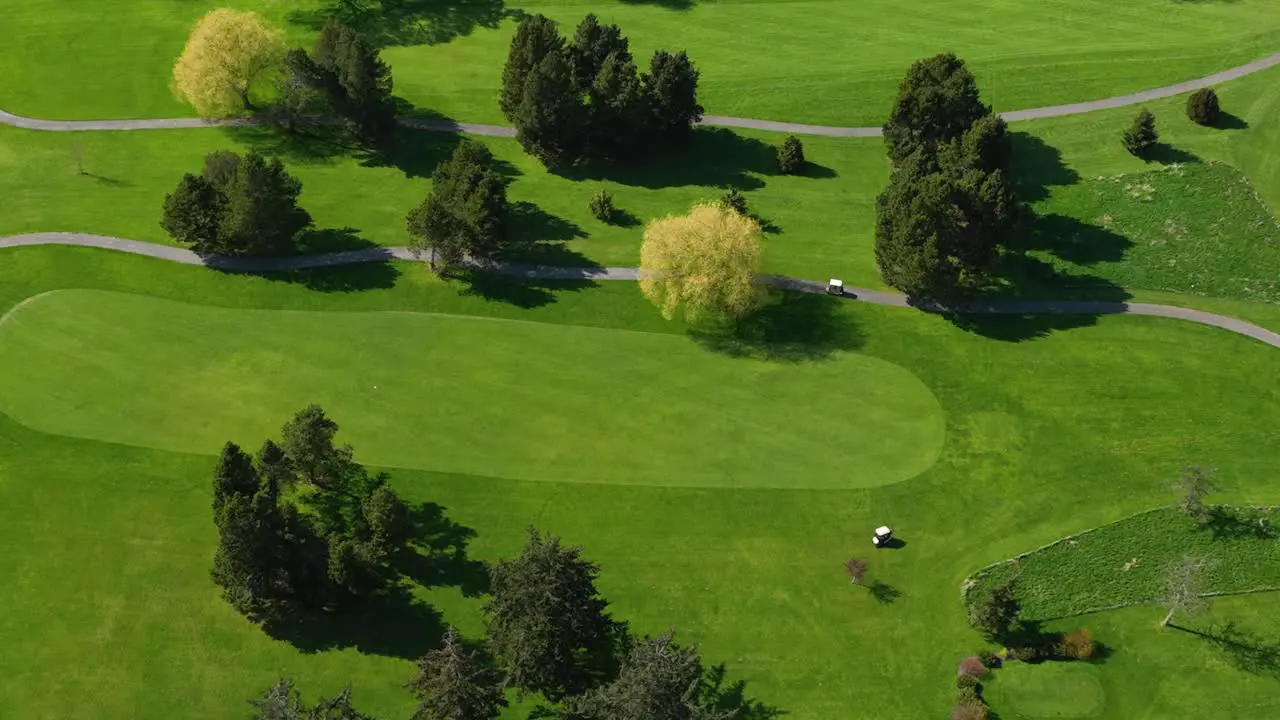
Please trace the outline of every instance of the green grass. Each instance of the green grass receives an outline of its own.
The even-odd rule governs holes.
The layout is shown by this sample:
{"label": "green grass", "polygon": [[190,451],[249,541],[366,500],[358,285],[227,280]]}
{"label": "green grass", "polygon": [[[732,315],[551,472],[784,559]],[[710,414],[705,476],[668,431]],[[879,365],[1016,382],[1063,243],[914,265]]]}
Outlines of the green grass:
{"label": "green grass", "polygon": [[1001,710],[1001,717],[1011,720],[1075,720],[1101,717],[1107,699],[1100,677],[1106,672],[1103,668],[1089,663],[1052,662],[1039,665],[1011,662],[984,678],[983,687],[984,699]]}
{"label": "green grass", "polygon": [[[392,469],[392,482],[410,498],[444,504],[450,517],[477,532],[469,554],[482,560],[514,552],[531,522],[582,544],[603,569],[601,585],[615,612],[641,633],[672,627],[747,684],[747,692],[803,720],[846,717],[854,707],[888,718],[937,717],[949,707],[955,663],[983,645],[966,624],[955,588],[971,570],[1085,527],[1107,523],[1163,500],[1162,483],[1189,460],[1217,467],[1229,503],[1275,502],[1276,449],[1270,438],[1280,417],[1272,348],[1215,329],[1151,318],[1003,319],[965,331],[936,316],[851,303],[827,305],[857,329],[859,355],[906,369],[928,386],[945,413],[946,438],[939,461],[918,477],[893,485],[856,489],[709,488],[549,482],[424,470]],[[208,517],[208,475],[215,449],[188,454],[40,433],[5,417],[0,419],[0,599],[0,671],[15,681],[0,685],[0,716],[30,718],[224,718],[279,674],[289,674],[311,696],[352,684],[361,706],[378,717],[406,717],[412,703],[401,687],[412,662],[379,648],[419,626],[400,622],[378,634],[344,635],[327,651],[307,654],[265,636],[220,602],[206,574],[214,540]],[[271,279],[226,274],[93,250],[47,247],[0,251],[0,312],[39,292],[67,288],[128,293],[217,308],[341,313],[395,310],[535,321],[549,336],[588,327],[661,333],[677,353],[708,353],[680,325],[664,322],[628,282],[595,287],[511,285],[481,293],[434,279],[418,264],[352,268]],[[1228,666],[1200,664],[1201,639],[1158,633],[1150,608],[1144,614],[1092,616],[1098,639],[1116,649],[1100,673],[1109,697],[1103,717],[1129,720],[1143,707],[1161,708],[1164,717],[1215,716],[1181,681],[1211,683],[1226,707],[1264,717],[1274,705],[1276,683]],[[479,633],[478,602],[449,586],[422,591],[422,599],[473,638]],[[869,554],[871,577],[896,589],[896,600],[882,604],[844,577],[844,560]],[[1265,597],[1228,605],[1263,632],[1280,633]],[[869,529],[888,522],[907,543],[902,549],[870,554]],[[337,418],[352,439],[380,420],[371,404]],[[6,356],[3,375],[37,376],[32,361]],[[452,449],[423,434],[420,443],[443,459]],[[124,387],[99,399],[130,408]],[[410,378],[424,366],[410,357],[398,371]],[[228,316],[249,319],[269,320],[272,313],[246,312]],[[156,359],[146,369],[157,376],[172,364]],[[242,402],[236,387],[226,387],[225,404]],[[177,389],[170,402],[187,402],[195,391]],[[681,378],[689,363],[671,362],[668,371]],[[331,333],[334,346],[354,345],[343,333]],[[857,381],[845,374],[820,391]]]}
{"label": "green grass", "polygon": [[1017,590],[1026,618],[1046,619],[1078,615],[1106,608],[1151,601],[1159,595],[1165,568],[1185,555],[1201,556],[1211,563],[1203,575],[1203,592],[1221,594],[1280,588],[1280,545],[1274,512],[1236,509],[1205,528],[1173,508],[1161,508],[1093,529],[979,572],[967,598],[981,598],[984,590],[1017,578]]}
{"label": "green grass", "polygon": [[[651,3],[610,2],[589,6],[563,0],[506,6],[501,0],[487,0],[461,5],[432,0],[348,3],[363,8],[361,26],[393,44],[385,53],[393,68],[398,93],[419,106],[470,121],[499,121],[496,93],[516,14],[542,12],[572,28],[589,9],[624,29],[643,64],[655,48],[687,49],[702,72],[701,95],[709,113],[825,123],[868,125],[882,122],[907,64],[921,57],[952,50],[967,58],[982,79],[983,91],[1000,110],[1093,99],[1196,77],[1273,52],[1280,35],[1280,13],[1266,0],[1174,3],[1167,0],[1058,0],[1030,4],[997,0],[921,0],[908,6],[891,0],[776,2],[667,0]],[[73,0],[8,1],[4,6],[7,64],[0,90],[9,111],[54,118],[173,116],[189,112],[169,94],[169,71],[195,19],[219,4],[253,8],[286,30],[291,43],[306,45],[332,5],[320,0],[274,0],[269,3],[147,0],[108,0],[107,4]]]}
{"label": "green grass", "polygon": [[1251,184],[1233,167],[1218,163],[1169,164],[1160,169],[1136,174],[1100,175],[1064,189],[1054,197],[1054,213],[1042,216],[1034,227],[1030,245],[1059,272],[1100,276],[1124,287],[1280,303],[1280,224],[1261,202]]}
{"label": "green grass", "polygon": [[[379,465],[528,480],[721,487],[833,488],[865,487],[900,482],[929,469],[940,451],[943,435],[942,412],[931,392],[910,373],[886,361],[841,352],[822,362],[786,363],[713,354],[672,335],[426,314],[259,311],[207,307],[92,290],[68,290],[41,295],[9,314],[0,327],[0,365],[26,369],[0,378],[0,409],[19,422],[43,432],[200,454],[230,438],[248,446],[273,433],[291,413],[313,401],[354,429],[342,438],[359,449],[363,461]],[[235,391],[236,403],[225,402],[228,388]]]}
{"label": "green grass", "polygon": [[[984,680],[984,695],[1001,718],[1013,720],[1078,717],[1101,718],[1238,718],[1271,717],[1276,711],[1275,689],[1279,672],[1273,660],[1280,633],[1274,619],[1274,596],[1236,596],[1216,599],[1210,611],[1189,623],[1193,631],[1157,628],[1163,613],[1151,607],[1135,607],[1054,623],[1052,629],[1063,632],[1085,624],[1110,651],[1105,658],[1089,663],[1048,662],[1036,665],[1009,663]],[[1235,627],[1229,638],[1239,643],[1236,647],[1213,639],[1229,626]],[[1095,683],[1104,691],[1105,704],[1098,707]],[[1086,708],[1096,712],[1085,716]]]}

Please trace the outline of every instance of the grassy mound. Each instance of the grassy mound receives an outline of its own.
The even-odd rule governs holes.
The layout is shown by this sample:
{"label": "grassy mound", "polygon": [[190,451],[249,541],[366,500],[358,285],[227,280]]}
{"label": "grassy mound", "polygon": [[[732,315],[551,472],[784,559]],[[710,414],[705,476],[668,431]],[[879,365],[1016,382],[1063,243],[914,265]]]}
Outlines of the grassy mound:
{"label": "grassy mound", "polygon": [[1060,618],[1123,605],[1147,602],[1158,596],[1165,568],[1186,553],[1208,558],[1212,564],[1205,572],[1204,592],[1223,594],[1280,588],[1280,517],[1273,510],[1223,507],[1215,520],[1203,527],[1173,508],[1156,509],[1061,540],[1053,544],[983,570],[966,581],[967,599],[981,597],[984,590],[1017,577],[1017,591],[1026,617],[1034,619]]}
{"label": "grassy mound", "polygon": [[[531,480],[685,486],[848,488],[896,483],[921,473],[934,463],[943,441],[943,413],[933,395],[914,375],[888,362],[852,353],[836,353],[823,362],[772,362],[717,354],[670,335],[409,313],[310,313],[236,310],[174,303],[141,296],[70,290],[41,295],[6,317],[0,336],[0,391],[0,409],[18,421],[48,433],[205,454],[229,438],[246,444],[271,433],[281,417],[309,403],[319,403],[352,432],[343,434],[371,464]],[[839,301],[804,295],[783,302],[830,305]],[[830,351],[847,341],[833,326]]]}
{"label": "grassy mound", "polygon": [[665,0],[653,3],[609,2],[590,5],[554,1],[515,5],[498,0],[458,3],[400,0],[286,0],[270,3],[235,0],[173,3],[165,0],[34,0],[6,5],[7,63],[0,90],[9,111],[54,118],[165,117],[189,113],[169,92],[169,72],[194,20],[217,5],[253,8],[284,29],[292,43],[308,44],[325,18],[338,13],[385,45],[399,94],[415,104],[465,121],[500,121],[495,95],[516,17],[540,11],[568,26],[569,33],[588,9],[623,27],[642,66],[655,48],[686,49],[702,71],[701,94],[709,113],[836,124],[872,125],[882,123],[906,65],[919,58],[950,49],[969,59],[998,110],[1094,99],[1190,79],[1271,53],[1280,35],[1280,12],[1267,0],[1197,3],[1162,0],[1047,0],[1036,3],[974,3],[967,0],[922,0],[906,5],[895,0],[785,2]]}
{"label": "grassy mound", "polygon": [[1080,720],[1101,717],[1106,704],[1106,693],[1098,676],[1102,671],[1099,667],[1086,663],[1047,663],[1040,666],[1014,662],[1007,665],[988,677],[984,685],[984,697],[1008,720]]}
{"label": "grassy mound", "polygon": [[1061,273],[1092,274],[1131,289],[1145,289],[1280,303],[1280,224],[1260,201],[1250,182],[1234,167],[1217,163],[1171,164],[1153,172],[1100,176],[1062,190],[1054,197],[1054,213],[1039,218],[1030,238],[1036,254],[1052,263]]}

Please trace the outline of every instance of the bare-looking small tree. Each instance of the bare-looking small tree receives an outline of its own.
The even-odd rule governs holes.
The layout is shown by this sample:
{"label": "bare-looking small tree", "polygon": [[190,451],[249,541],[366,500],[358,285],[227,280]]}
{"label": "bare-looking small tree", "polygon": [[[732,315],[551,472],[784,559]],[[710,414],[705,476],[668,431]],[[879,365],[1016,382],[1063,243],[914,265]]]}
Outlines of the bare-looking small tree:
{"label": "bare-looking small tree", "polygon": [[1167,566],[1164,574],[1162,592],[1159,598],[1161,605],[1167,609],[1167,613],[1161,622],[1161,627],[1170,626],[1175,615],[1179,613],[1189,614],[1204,610],[1209,605],[1204,595],[1203,574],[1211,565],[1210,561],[1202,557],[1191,555],[1186,555]]}
{"label": "bare-looking small tree", "polygon": [[1213,471],[1196,465],[1186,467],[1175,481],[1171,484],[1171,490],[1179,494],[1178,508],[1185,514],[1201,523],[1205,522],[1209,515],[1204,499],[1219,487],[1215,477]]}
{"label": "bare-looking small tree", "polygon": [[869,567],[868,561],[860,559],[849,559],[846,564],[846,569],[851,579],[851,584],[860,584],[865,577]]}

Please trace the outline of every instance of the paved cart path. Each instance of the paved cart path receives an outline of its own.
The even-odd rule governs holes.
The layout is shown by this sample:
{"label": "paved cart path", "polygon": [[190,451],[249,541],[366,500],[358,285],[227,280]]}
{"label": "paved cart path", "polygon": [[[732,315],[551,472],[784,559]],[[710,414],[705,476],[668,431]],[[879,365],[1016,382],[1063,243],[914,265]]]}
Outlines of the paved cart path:
{"label": "paved cart path", "polygon": [[[1182,307],[1143,303],[1096,301],[1061,301],[995,300],[944,306],[930,302],[913,302],[900,293],[850,287],[846,287],[844,297],[851,300],[893,307],[913,307],[930,312],[956,312],[964,314],[1061,315],[1094,315],[1127,314],[1179,319],[1211,326],[1249,337],[1280,349],[1280,334],[1236,318]],[[80,233],[50,232],[0,237],[0,248],[45,245],[64,245],[98,248],[146,256],[185,264],[205,266],[224,270],[250,272],[272,272],[394,260],[422,261],[406,247],[375,248],[283,258],[235,258],[199,255],[186,249],[107,236]],[[505,276],[545,279],[581,279],[601,281],[636,281],[640,272],[634,267],[579,268],[498,263],[487,267],[491,271]],[[826,292],[826,282],[767,275],[766,280],[775,287],[819,294]]]}
{"label": "paved cart path", "polygon": [[[1006,120],[1013,121],[1063,116],[1127,106],[1173,96],[1236,79],[1280,64],[1280,51],[1251,62],[1200,78],[1158,88],[1092,101],[1000,113]],[[196,118],[114,120],[48,120],[27,118],[0,110],[0,124],[35,130],[64,131],[142,130],[175,129],[255,124],[254,119],[233,119],[212,121]],[[702,125],[744,128],[808,135],[842,137],[873,137],[881,135],[881,127],[845,127],[772,121],[759,119],[708,115],[703,118]],[[497,137],[513,137],[516,131],[508,126],[412,118],[399,118],[402,125],[421,129],[458,132]]]}

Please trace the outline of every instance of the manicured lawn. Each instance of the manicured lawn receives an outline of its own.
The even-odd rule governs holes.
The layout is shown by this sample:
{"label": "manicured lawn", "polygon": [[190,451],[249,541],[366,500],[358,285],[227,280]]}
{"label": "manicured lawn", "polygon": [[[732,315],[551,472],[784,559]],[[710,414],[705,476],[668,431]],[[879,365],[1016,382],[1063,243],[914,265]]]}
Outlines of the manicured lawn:
{"label": "manicured lawn", "polygon": [[[68,290],[41,295],[6,317],[0,329],[0,367],[24,368],[0,378],[0,411],[42,432],[202,454],[231,438],[248,446],[271,434],[291,413],[315,401],[353,429],[342,438],[358,448],[365,463],[528,480],[720,487],[853,488],[900,482],[928,470],[943,442],[943,413],[931,392],[911,373],[888,362],[843,352],[823,362],[785,363],[713,354],[674,335],[412,313],[329,313],[215,308],[102,291]],[[787,305],[838,300],[803,296],[783,300]],[[226,403],[227,389],[234,389],[236,402]]]}
{"label": "manicured lawn", "polygon": [[[495,95],[516,15],[542,11],[572,28],[588,10],[622,26],[643,64],[655,48],[687,49],[702,71],[702,96],[709,113],[837,124],[871,125],[882,122],[907,64],[921,57],[951,50],[970,60],[982,80],[983,90],[998,109],[1014,109],[1105,97],[1201,76],[1273,52],[1280,33],[1280,12],[1268,1],[1207,2],[1056,0],[1029,3],[961,0],[922,0],[908,4],[887,0],[785,2],[669,0],[653,3],[609,2],[591,5],[551,0],[509,6],[498,0],[461,4],[433,1],[366,0],[345,5],[358,8],[358,23],[393,46],[387,52],[400,94],[416,105],[465,120],[490,122],[500,120]],[[294,44],[308,44],[316,26],[335,6],[322,0],[278,0],[270,3],[148,0],[7,2],[4,6],[7,71],[0,80],[0,93],[9,111],[50,118],[172,116],[189,112],[169,92],[168,73],[194,19],[220,4],[252,8],[282,27]]]}
{"label": "manicured lawn", "polygon": [[[1190,460],[1218,468],[1227,502],[1274,502],[1274,428],[1280,417],[1273,348],[1209,328],[1158,319],[1112,317],[1045,322],[1003,317],[967,330],[916,312],[839,303],[808,308],[808,323],[831,312],[858,331],[850,352],[912,372],[933,393],[945,414],[946,440],[937,463],[912,480],[874,488],[820,489],[661,487],[604,482],[569,484],[437,471],[429,457],[449,458],[448,439],[421,434],[425,470],[392,469],[392,481],[412,499],[443,503],[452,519],[477,531],[469,553],[484,560],[515,551],[529,522],[583,544],[604,569],[600,585],[617,613],[642,633],[674,626],[712,662],[726,662],[731,677],[747,680],[747,692],[801,720],[849,716],[850,708],[873,709],[879,718],[935,717],[947,711],[956,661],[983,645],[965,625],[956,587],[974,569],[1086,527],[1109,522],[1163,501],[1162,481]],[[280,673],[293,676],[310,696],[352,684],[362,707],[379,717],[404,717],[412,705],[402,688],[425,614],[352,633],[336,627],[325,651],[304,654],[242,621],[219,600],[206,572],[212,547],[207,488],[212,451],[189,454],[45,434],[0,417],[0,564],[1,642],[0,671],[20,681],[0,685],[0,716],[47,718],[224,718]],[[0,250],[0,309],[43,291],[65,288],[124,292],[219,308],[325,311],[344,329],[319,339],[287,338],[301,369],[311,350],[357,345],[363,333],[343,324],[343,313],[395,310],[529,320],[549,335],[584,333],[582,326],[663,334],[671,355],[728,363],[659,317],[628,282],[571,288],[562,284],[493,286],[480,293],[433,279],[420,264],[373,266],[271,279],[230,275],[75,247]],[[1112,695],[1134,696],[1174,718],[1206,708],[1198,694],[1184,692],[1182,679],[1209,682],[1231,708],[1273,709],[1276,683],[1224,665],[1184,670],[1185,650],[1167,645],[1148,607],[1143,614],[1097,616],[1093,629],[1116,652],[1099,669],[1108,696],[1103,718],[1131,719],[1135,706]],[[420,591],[425,602],[474,637],[479,631],[477,603],[450,586]],[[376,426],[400,419],[352,399],[343,428],[363,455]],[[871,558],[871,577],[895,589],[893,602],[882,603],[844,577],[843,561],[861,555]],[[396,348],[396,339],[382,332],[376,345],[344,350],[353,376]],[[867,533],[882,522],[893,525],[906,547],[871,554]],[[429,367],[430,345],[424,341],[418,354],[398,361],[404,388]],[[113,329],[150,343],[193,333],[159,321],[151,335],[120,325]],[[778,374],[818,371],[845,361],[835,356],[776,365]],[[279,313],[236,312],[241,333],[261,333]],[[148,373],[187,372],[168,359],[135,356]],[[858,382],[847,373],[815,388],[813,402]],[[3,371],[38,378],[30,360],[6,356]],[[692,359],[664,364],[673,380],[698,376]],[[117,366],[120,409],[133,406],[123,383],[138,370]],[[248,400],[229,377],[222,397],[229,406]],[[186,404],[205,391],[174,388],[169,402]],[[470,344],[452,350],[482,363],[488,349]],[[1241,603],[1231,617],[1252,618]],[[531,372],[511,365],[494,373]]]}
{"label": "manicured lawn", "polygon": [[1028,619],[1048,619],[1077,615],[1119,605],[1153,601],[1161,591],[1165,569],[1184,555],[1194,555],[1210,562],[1203,575],[1203,590],[1208,593],[1234,593],[1280,588],[1280,527],[1275,510],[1257,511],[1236,508],[1204,528],[1174,508],[1162,508],[1068,537],[1062,541],[1012,561],[986,569],[975,576],[976,584],[967,597],[978,599],[984,590],[1017,578],[1017,591]]}
{"label": "manicured lawn", "polygon": [[1106,671],[1099,666],[1087,663],[1052,662],[1039,665],[1011,662],[988,676],[984,682],[984,697],[993,705],[1000,708],[1003,716],[1018,720],[1086,719],[1102,717],[1106,702],[1106,696],[1100,677]]}

